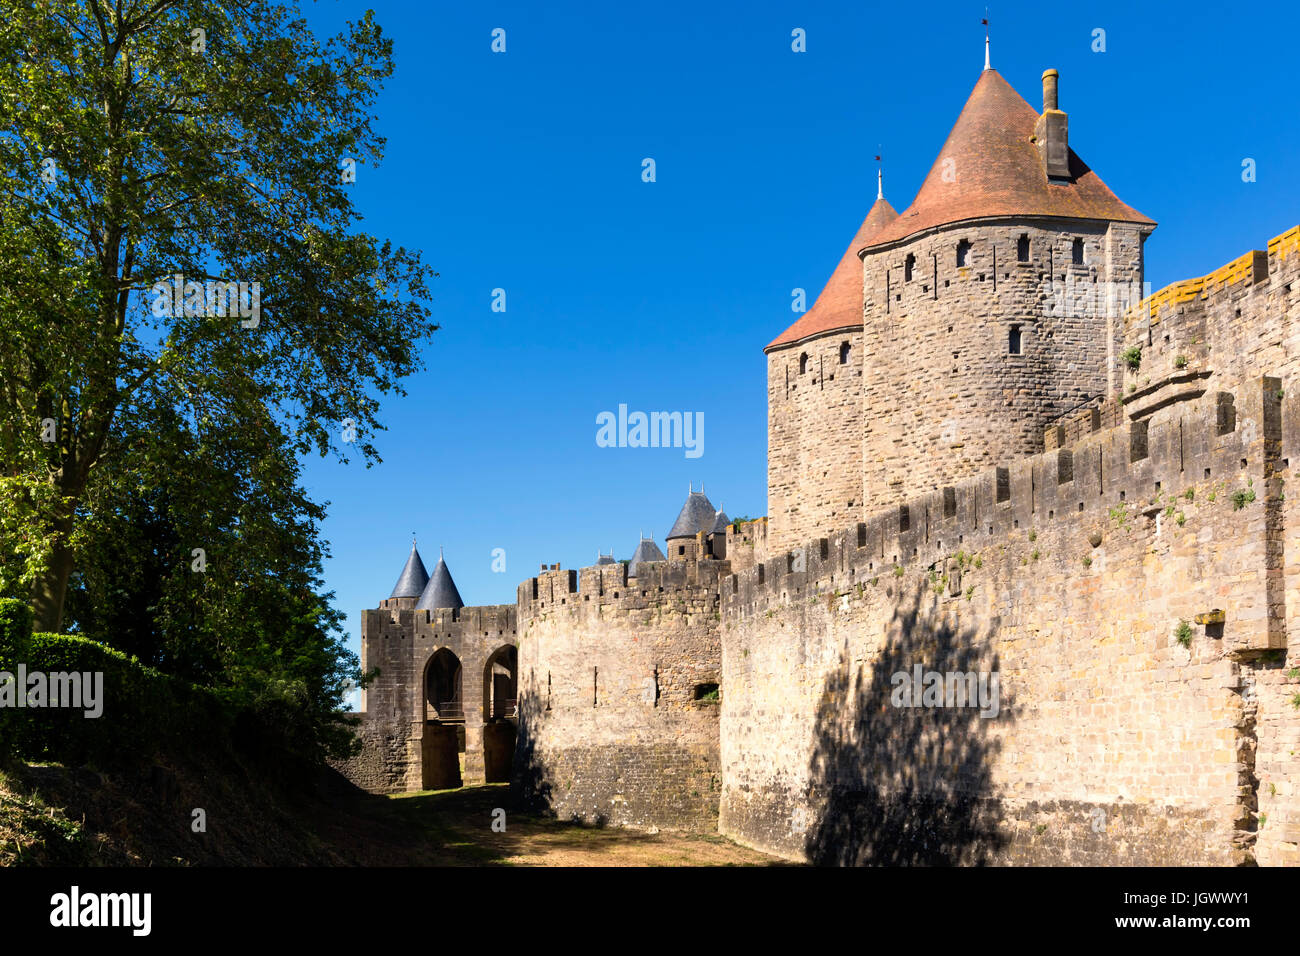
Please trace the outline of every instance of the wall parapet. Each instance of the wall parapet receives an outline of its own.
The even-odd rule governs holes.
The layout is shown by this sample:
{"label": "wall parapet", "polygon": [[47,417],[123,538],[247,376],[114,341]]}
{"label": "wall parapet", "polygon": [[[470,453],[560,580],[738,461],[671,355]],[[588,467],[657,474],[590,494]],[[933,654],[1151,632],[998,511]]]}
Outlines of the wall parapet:
{"label": "wall parapet", "polygon": [[1300,225],[1268,240],[1267,250],[1252,250],[1244,254],[1206,275],[1177,281],[1144,298],[1125,313],[1124,323],[1127,341],[1129,331],[1137,327],[1155,326],[1168,319],[1178,311],[1178,307],[1193,308],[1232,290],[1235,286],[1257,284],[1287,269],[1295,269],[1300,249]]}
{"label": "wall parapet", "polygon": [[635,609],[701,591],[719,591],[722,580],[733,571],[730,560],[706,559],[690,561],[662,561],[641,563],[636,576],[629,577],[625,564],[596,565],[578,569],[561,569],[556,565],[521,583],[517,591],[517,604],[520,621],[558,610],[591,606],[612,606]]}
{"label": "wall parapet", "polygon": [[934,569],[948,579],[948,597],[959,596],[963,569],[958,553],[978,551],[1018,528],[1026,532],[1050,522],[1096,522],[1118,508],[1154,522],[1161,509],[1151,505],[1159,491],[1177,492],[1208,479],[1225,481],[1225,497],[1252,481],[1262,495],[1280,446],[1282,392],[1279,378],[1259,377],[1235,394],[1217,391],[1187,404],[1179,417],[1166,422],[1135,421],[1085,435],[1075,443],[992,469],[977,477],[912,498],[906,503],[878,511],[865,521],[782,554],[727,578],[721,595],[724,619],[745,618],[773,606],[834,595],[875,578],[887,578],[910,566]]}
{"label": "wall parapet", "polygon": [[1049,424],[1044,431],[1044,449],[1050,451],[1076,443],[1089,434],[1119,426],[1124,420],[1124,405],[1111,397],[1098,396],[1082,407],[1068,412]]}

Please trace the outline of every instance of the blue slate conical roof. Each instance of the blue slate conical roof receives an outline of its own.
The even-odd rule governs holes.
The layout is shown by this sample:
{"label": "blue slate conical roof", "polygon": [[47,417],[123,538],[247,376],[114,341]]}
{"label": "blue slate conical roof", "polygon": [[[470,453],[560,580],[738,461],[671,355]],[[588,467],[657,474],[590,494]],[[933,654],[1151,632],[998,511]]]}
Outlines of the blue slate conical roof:
{"label": "blue slate conical roof", "polygon": [[411,552],[389,599],[402,598],[414,598],[419,597],[429,580],[429,576],[416,547],[413,541]]}
{"label": "blue slate conical roof", "polygon": [[419,598],[415,607],[422,610],[432,610],[445,608],[458,609],[464,607],[464,603],[453,580],[441,553],[438,562]]}
{"label": "blue slate conical roof", "polygon": [[690,491],[687,500],[667,536],[669,540],[680,537],[691,537],[700,531],[712,531],[716,520],[717,511],[703,492]]}
{"label": "blue slate conical roof", "polygon": [[731,519],[726,515],[724,510],[719,508],[717,512],[715,521],[712,529],[712,533],[725,533],[726,529],[731,523]]}
{"label": "blue slate conical roof", "polygon": [[628,577],[636,576],[639,564],[667,560],[653,539],[642,537],[628,567]]}

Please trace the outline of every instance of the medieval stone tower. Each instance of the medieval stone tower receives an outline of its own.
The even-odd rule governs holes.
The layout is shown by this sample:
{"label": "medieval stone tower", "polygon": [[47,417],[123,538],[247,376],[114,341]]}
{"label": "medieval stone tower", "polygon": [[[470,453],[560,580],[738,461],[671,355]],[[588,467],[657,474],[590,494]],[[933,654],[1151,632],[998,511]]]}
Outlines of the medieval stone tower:
{"label": "medieval stone tower", "polygon": [[1123,307],[1140,299],[1143,243],[1156,224],[1121,201],[1068,146],[1066,114],[1058,108],[1056,70],[1043,73],[1043,113],[1036,112],[994,69],[985,68],[913,203],[898,216],[880,195],[812,310],[768,346],[770,543],[779,546],[902,500],[917,486],[942,486],[1041,449],[1043,426],[1050,420],[1116,393],[1120,372],[1116,346]]}
{"label": "medieval stone tower", "polygon": [[767,347],[768,409],[768,504],[773,540],[796,541],[816,528],[852,520],[862,509],[863,360],[862,265],[857,251],[898,215],[878,189],[878,196],[812,308]]}
{"label": "medieval stone tower", "polygon": [[[642,534],[629,561],[603,554],[580,570],[549,564],[518,585],[512,603],[466,608],[442,558],[430,575],[414,547],[390,596],[362,614],[362,665],[379,673],[363,694],[362,753],[341,769],[379,793],[509,780],[513,794],[567,820],[713,832],[794,860],[857,864],[1300,864],[1300,494],[1284,487],[1300,450],[1300,225],[1218,269],[1142,297],[1143,245],[1156,223],[1120,200],[1070,148],[1054,70],[1044,72],[1042,111],[1032,108],[987,63],[913,203],[897,214],[878,182],[877,197],[811,309],[767,346],[769,517],[735,522],[692,485],[663,545]],[[928,687],[909,701],[895,696],[899,679]]]}

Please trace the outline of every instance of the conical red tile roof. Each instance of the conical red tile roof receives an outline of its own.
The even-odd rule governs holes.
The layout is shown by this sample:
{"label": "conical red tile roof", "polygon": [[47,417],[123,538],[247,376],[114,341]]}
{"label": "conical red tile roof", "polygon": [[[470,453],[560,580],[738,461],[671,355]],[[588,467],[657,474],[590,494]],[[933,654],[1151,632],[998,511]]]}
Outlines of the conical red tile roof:
{"label": "conical red tile roof", "polygon": [[885,198],[877,198],[825,286],[811,308],[766,347],[764,351],[820,333],[863,324],[863,267],[857,252],[898,215]]}
{"label": "conical red tile roof", "polygon": [[[1072,150],[1068,155],[1073,182],[1049,183],[1033,140],[1038,114],[994,69],[982,73],[912,205],[860,247],[874,247],[899,240],[933,227],[970,219],[999,216],[1032,217],[1043,216],[1156,224],[1120,200]],[[955,181],[944,181],[945,170],[951,170]]]}

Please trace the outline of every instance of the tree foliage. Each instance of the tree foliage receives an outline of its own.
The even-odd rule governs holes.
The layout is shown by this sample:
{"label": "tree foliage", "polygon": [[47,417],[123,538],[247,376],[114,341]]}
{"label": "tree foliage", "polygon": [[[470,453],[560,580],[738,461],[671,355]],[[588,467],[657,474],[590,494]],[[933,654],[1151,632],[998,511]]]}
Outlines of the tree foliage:
{"label": "tree foliage", "polygon": [[[370,13],[337,37],[318,41],[293,7],[267,2],[43,0],[10,3],[0,26],[0,60],[13,66],[0,79],[0,308],[4,496],[25,500],[14,513],[42,540],[15,551],[21,563],[6,562],[5,581],[32,583],[38,628],[58,629],[92,477],[132,473],[125,459],[185,428],[193,435],[270,419],[292,451],[349,456],[340,431],[350,421],[358,454],[368,463],[378,458],[372,443],[380,395],[400,390],[400,379],[418,367],[418,343],[434,330],[425,303],[432,274],[417,255],[363,233],[340,167],[348,160],[374,164],[383,152],[369,109],[392,66],[391,45]],[[251,317],[223,315],[217,296],[188,295],[175,315],[155,286],[175,276],[186,282],[258,282],[260,311]],[[53,421],[55,441],[42,441],[42,423]]]}
{"label": "tree foliage", "polygon": [[79,632],[106,641],[157,669],[212,686],[253,687],[260,693],[287,694],[326,711],[341,705],[341,681],[356,676],[356,658],[339,643],[339,616],[322,592],[321,566],[325,553],[316,533],[325,508],[309,500],[300,487],[298,461],[266,419],[230,429],[192,432],[175,420],[160,448],[151,447],[156,435],[140,436],[140,452],[129,454],[110,480],[91,482],[78,524],[89,546],[80,555],[68,600],[69,623]]}
{"label": "tree foliage", "polygon": [[[319,523],[325,513],[300,488],[299,458],[311,453],[373,463],[381,396],[402,393],[401,378],[420,368],[419,345],[435,330],[426,305],[432,273],[417,254],[362,232],[343,168],[378,164],[385,140],[373,130],[375,97],[393,68],[391,43],[369,12],[334,38],[317,39],[294,6],[262,0],[9,0],[0,24],[0,247],[0,594],[30,594],[39,631],[72,629],[113,643],[148,664],[195,681],[240,688],[273,712],[279,708],[310,724],[339,703],[338,681],[357,664],[338,641],[338,617],[322,590]],[[208,282],[249,284],[238,300],[209,292]],[[195,570],[195,549],[204,549],[204,569]]]}

